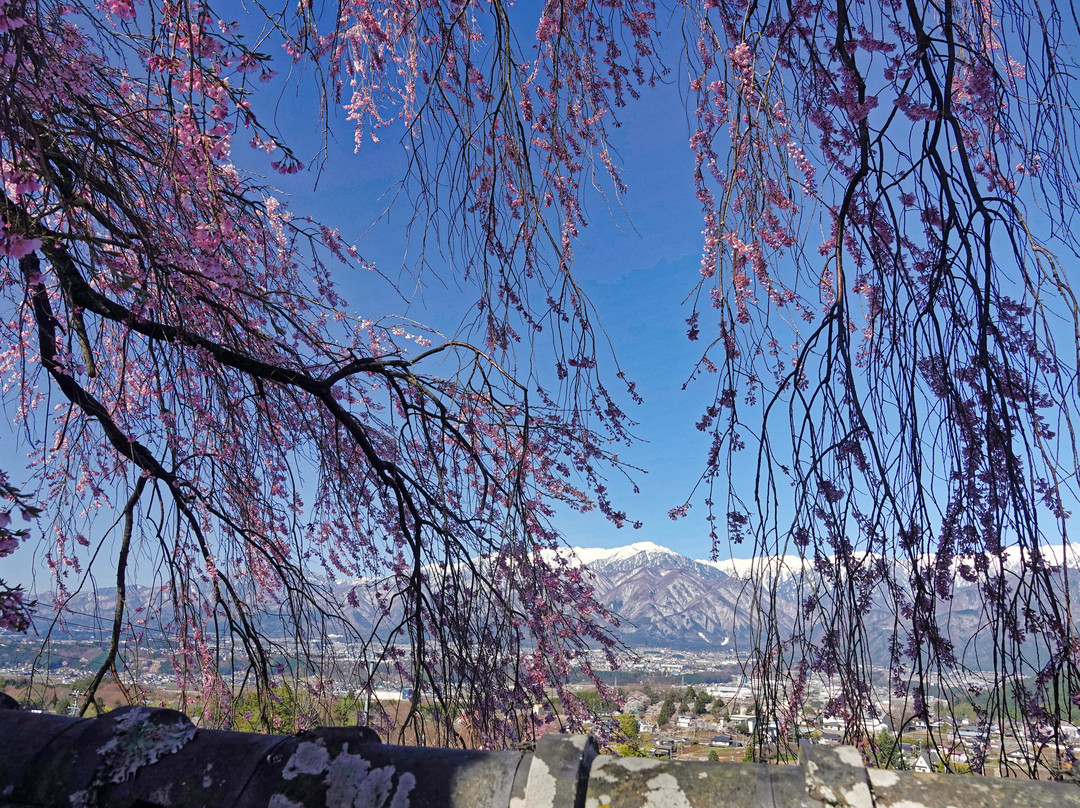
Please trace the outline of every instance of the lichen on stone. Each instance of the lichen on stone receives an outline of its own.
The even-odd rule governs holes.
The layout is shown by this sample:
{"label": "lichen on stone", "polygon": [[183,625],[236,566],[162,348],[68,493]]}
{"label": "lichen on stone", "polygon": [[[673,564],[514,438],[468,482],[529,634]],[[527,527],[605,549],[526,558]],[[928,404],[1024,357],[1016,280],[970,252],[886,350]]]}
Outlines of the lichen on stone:
{"label": "lichen on stone", "polygon": [[305,741],[300,743],[282,770],[282,777],[287,780],[291,780],[301,774],[318,775],[325,773],[329,762],[329,753],[324,745]]}
{"label": "lichen on stone", "polygon": [[114,720],[114,736],[97,750],[101,760],[95,781],[119,783],[128,780],[142,767],[155,763],[162,757],[176,752],[195,736],[196,728],[183,714],[137,707],[129,710],[121,717]]}

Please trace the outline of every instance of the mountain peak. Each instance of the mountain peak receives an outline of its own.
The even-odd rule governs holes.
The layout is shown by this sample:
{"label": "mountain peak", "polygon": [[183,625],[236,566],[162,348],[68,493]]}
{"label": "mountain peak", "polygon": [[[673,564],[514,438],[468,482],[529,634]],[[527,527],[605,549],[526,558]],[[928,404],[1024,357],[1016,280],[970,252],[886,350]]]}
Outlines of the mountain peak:
{"label": "mountain peak", "polygon": [[570,550],[579,562],[594,572],[615,573],[647,569],[658,570],[684,570],[691,571],[706,578],[719,578],[726,577],[725,573],[650,541],[642,541],[621,547],[605,549],[575,547]]}
{"label": "mountain peak", "polygon": [[651,556],[668,555],[678,558],[683,557],[669,549],[650,541],[640,541],[628,545],[612,548],[593,548],[573,547],[570,552],[584,565],[589,566],[630,559],[641,554],[646,554]]}
{"label": "mountain peak", "polygon": [[675,554],[674,551],[648,540],[633,543],[617,549],[638,552],[651,551],[657,551],[667,553]]}

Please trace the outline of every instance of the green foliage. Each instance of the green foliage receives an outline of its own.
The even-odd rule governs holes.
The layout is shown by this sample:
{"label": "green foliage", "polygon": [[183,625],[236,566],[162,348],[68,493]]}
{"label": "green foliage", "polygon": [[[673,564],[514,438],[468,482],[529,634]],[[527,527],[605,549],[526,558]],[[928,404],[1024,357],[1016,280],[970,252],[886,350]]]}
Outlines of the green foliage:
{"label": "green foliage", "polygon": [[942,761],[937,761],[932,766],[935,772],[942,773],[949,773],[967,775],[972,773],[970,765],[965,763],[955,763],[948,767]]}
{"label": "green foliage", "polygon": [[342,717],[348,709],[341,705],[341,699],[332,699],[328,704],[319,704],[309,693],[280,684],[273,688],[262,706],[256,691],[249,689],[233,700],[227,721],[232,730],[251,732],[268,732],[272,734],[290,734],[327,723],[326,710],[335,718]]}
{"label": "green foliage", "polygon": [[624,713],[618,717],[619,729],[622,735],[626,740],[622,743],[614,743],[613,747],[618,755],[624,757],[647,757],[646,753],[640,748],[640,725],[637,719],[632,715]]}
{"label": "green foliage", "polygon": [[604,697],[596,690],[586,690],[576,694],[577,698],[587,707],[589,711],[595,714],[603,712],[609,712],[618,708],[618,704],[614,700]]}
{"label": "green foliage", "polygon": [[693,708],[693,712],[698,715],[704,715],[708,710],[709,703],[713,701],[712,697],[704,691],[701,691],[697,696],[694,702]]}
{"label": "green foliage", "polygon": [[719,755],[715,749],[710,749],[708,756],[708,760],[711,762],[719,762]]}
{"label": "green foliage", "polygon": [[953,717],[958,721],[966,719],[970,721],[977,720],[978,716],[974,705],[968,701],[961,701],[954,704],[951,708]]}
{"label": "green foliage", "polygon": [[668,697],[663,703],[658,718],[658,725],[662,727],[668,723],[676,711],[674,702],[672,698]]}
{"label": "green foliage", "polygon": [[900,745],[895,735],[886,729],[882,729],[874,738],[873,749],[876,768],[900,768],[902,764]]}

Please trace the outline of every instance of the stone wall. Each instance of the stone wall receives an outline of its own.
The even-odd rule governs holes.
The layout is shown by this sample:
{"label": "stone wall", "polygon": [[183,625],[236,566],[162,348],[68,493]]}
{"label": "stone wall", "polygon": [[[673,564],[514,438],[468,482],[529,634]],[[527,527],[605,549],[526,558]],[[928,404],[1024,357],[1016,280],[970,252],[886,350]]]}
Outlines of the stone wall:
{"label": "stone wall", "polygon": [[673,761],[599,756],[591,736],[544,735],[533,752],[491,752],[384,745],[369,729],[322,728],[296,736],[276,736],[197,729],[184,714],[172,710],[126,707],[89,720],[0,708],[0,807],[53,806],[68,808],[255,808],[646,808],[749,808],[797,806],[804,808],[1003,808],[1007,806],[1080,807],[1080,788],[1072,784],[866,769],[858,751],[849,747],[805,746],[798,766]]}

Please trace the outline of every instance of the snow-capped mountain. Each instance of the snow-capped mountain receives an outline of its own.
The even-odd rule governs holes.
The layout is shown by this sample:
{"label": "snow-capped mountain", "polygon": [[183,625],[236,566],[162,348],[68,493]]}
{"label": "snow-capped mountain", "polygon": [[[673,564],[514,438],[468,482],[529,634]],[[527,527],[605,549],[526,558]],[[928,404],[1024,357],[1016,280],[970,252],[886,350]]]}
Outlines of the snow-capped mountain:
{"label": "snow-capped mountain", "polygon": [[[772,620],[783,631],[795,624],[802,603],[809,594],[827,604],[833,597],[806,560],[793,555],[712,561],[692,559],[647,540],[622,547],[607,549],[580,547],[544,552],[548,559],[579,564],[589,570],[597,599],[619,617],[621,638],[630,646],[699,649],[728,647],[753,648],[755,631]],[[955,588],[940,614],[955,645],[981,652],[988,638],[981,590],[974,580],[975,559],[959,557],[951,559],[946,573],[954,576]],[[115,589],[104,588],[75,594],[68,605],[72,616],[59,630],[70,635],[99,635],[109,624],[115,605]],[[1042,596],[1080,601],[1080,543],[1042,550],[1039,557],[1047,567],[1070,569],[1052,577],[1051,590]],[[335,583],[327,596],[349,604],[346,615],[361,633],[371,631],[378,621],[371,579]],[[863,616],[874,654],[888,655],[887,644],[898,622],[896,607],[883,587],[871,599]],[[167,620],[173,605],[159,590],[129,585],[128,607],[162,611]],[[1021,551],[1014,550],[991,559],[991,568],[1005,568],[1009,581],[1021,581]],[[910,577],[902,560],[867,557],[867,564],[889,564],[891,577],[903,588]],[[274,617],[267,612],[265,628],[272,633],[279,631]],[[932,569],[935,559],[926,555],[918,566]],[[51,594],[39,596],[43,604],[51,602]]]}
{"label": "snow-capped mountain", "polygon": [[[645,541],[614,549],[572,548],[573,556],[592,573],[597,598],[619,616],[620,634],[627,644],[641,646],[719,648],[736,639],[749,639],[750,617],[761,618],[760,604],[752,605],[753,592],[741,570],[735,567],[725,570],[718,564],[692,559],[651,542]],[[776,617],[786,624],[791,620],[794,603],[778,603]]]}
{"label": "snow-capped mountain", "polygon": [[[573,548],[573,555],[592,573],[597,598],[621,618],[620,636],[631,646],[704,648],[721,646],[726,640],[752,641],[752,629],[774,619],[782,630],[793,625],[802,601],[810,592],[827,602],[831,594],[820,589],[820,580],[808,560],[792,555],[712,561],[694,560],[648,541],[613,549]],[[949,560],[948,570],[955,582],[954,594],[942,614],[954,645],[976,649],[991,638],[981,637],[985,623],[981,591],[974,581],[975,559],[960,556]],[[884,587],[871,601],[864,618],[871,640],[882,644],[872,652],[887,654],[887,644],[898,619],[894,605]],[[1055,586],[1063,592],[1067,586],[1074,600],[1080,596],[1080,543],[1042,549],[1039,556],[1047,567],[1072,569]],[[991,570],[999,565],[1013,577],[1024,564],[1021,551],[1015,548],[990,561]],[[870,556],[866,564],[887,564],[902,587],[909,578],[908,561]],[[935,558],[926,555],[917,566],[932,570]]]}
{"label": "snow-capped mountain", "polygon": [[765,576],[769,578],[790,579],[799,577],[811,564],[808,560],[795,555],[782,555],[759,558],[732,558],[712,560],[701,559],[697,563],[712,567],[728,575],[744,580]]}
{"label": "snow-capped mountain", "polygon": [[610,549],[580,548],[576,547],[572,548],[573,555],[593,572],[609,574],[647,568],[670,570],[691,570],[703,577],[714,579],[726,578],[730,574],[719,567],[706,562],[694,560],[649,541],[643,541],[622,547]]}

